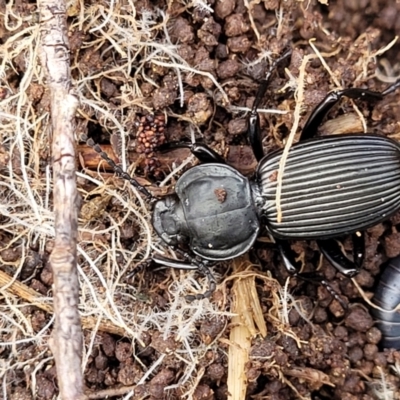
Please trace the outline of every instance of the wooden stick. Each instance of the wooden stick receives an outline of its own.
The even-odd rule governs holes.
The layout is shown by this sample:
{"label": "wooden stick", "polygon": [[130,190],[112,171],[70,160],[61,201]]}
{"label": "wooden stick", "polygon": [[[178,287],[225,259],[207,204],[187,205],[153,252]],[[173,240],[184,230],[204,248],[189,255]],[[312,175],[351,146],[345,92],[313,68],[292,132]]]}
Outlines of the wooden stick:
{"label": "wooden stick", "polygon": [[38,0],[40,19],[41,47],[40,52],[41,60],[50,94],[52,133],[51,143],[53,166],[53,197],[55,220],[55,244],[49,260],[54,274],[54,298],[55,326],[50,346],[55,357],[60,397],[64,400],[86,399],[83,391],[82,360],[82,331],[78,309],[79,287],[77,268],[77,235],[79,198],[76,186],[75,163],[75,117],[78,101],[72,90],[70,70],[70,55],[66,19],[66,5],[64,0]]}

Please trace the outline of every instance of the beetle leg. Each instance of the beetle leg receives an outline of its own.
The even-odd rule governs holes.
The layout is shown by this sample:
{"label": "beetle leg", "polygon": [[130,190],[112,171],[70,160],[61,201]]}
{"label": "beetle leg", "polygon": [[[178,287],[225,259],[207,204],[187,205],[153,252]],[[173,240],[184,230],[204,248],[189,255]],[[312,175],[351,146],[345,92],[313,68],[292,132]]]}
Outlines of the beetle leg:
{"label": "beetle leg", "polygon": [[151,258],[147,258],[136,266],[133,270],[126,275],[125,279],[130,280],[139,273],[149,268],[153,262],[153,259]]}
{"label": "beetle leg", "polygon": [[253,105],[251,112],[248,119],[248,131],[249,141],[255,158],[259,161],[264,157],[264,153],[262,143],[261,131],[259,117],[257,110],[262,99],[264,95],[269,82],[270,72],[267,76],[266,80],[262,81],[260,85],[255,99]]}
{"label": "beetle leg", "polygon": [[387,89],[386,89],[382,92],[382,96],[385,96],[393,92],[398,88],[400,87],[400,78],[393,83],[394,84],[389,85]]}
{"label": "beetle leg", "polygon": [[157,264],[176,269],[190,270],[194,270],[198,269],[197,265],[188,264],[184,261],[169,258],[160,256],[154,256],[146,259],[140,263],[130,272],[126,276],[126,280],[130,280],[139,273],[149,268],[153,264]]}
{"label": "beetle leg", "polygon": [[198,143],[180,142],[169,142],[171,143],[166,143],[158,147],[157,150],[162,151],[167,151],[180,148],[186,148],[190,149],[191,153],[198,158],[199,161],[203,163],[219,163],[224,164],[226,163],[223,157],[216,152],[205,144]]}
{"label": "beetle leg", "polygon": [[292,250],[290,245],[288,241],[274,238],[276,244],[279,250],[286,269],[290,275],[294,276],[298,276],[301,267],[301,263],[295,260],[296,255],[294,251]]}
{"label": "beetle leg", "polygon": [[359,271],[362,267],[364,261],[365,255],[365,233],[364,231],[360,232],[359,231],[352,234],[353,248],[353,261],[356,267],[358,273]]}
{"label": "beetle leg", "polygon": [[209,289],[205,292],[201,294],[192,295],[188,295],[186,296],[186,300],[190,302],[196,300],[200,300],[211,297],[211,296],[214,292],[216,288],[216,281],[207,264],[208,263],[200,262],[197,265],[197,269],[204,274],[207,278],[209,282]]}
{"label": "beetle leg", "polygon": [[316,241],[321,251],[328,260],[339,272],[348,277],[353,277],[358,273],[363,263],[365,252],[365,240],[363,232],[357,232],[352,235],[353,241],[353,247],[354,261],[349,260],[341,249],[337,241],[333,239],[321,240]]}
{"label": "beetle leg", "polygon": [[319,273],[313,272],[300,272],[300,263],[295,260],[295,252],[292,250],[288,241],[278,239],[274,238],[274,239],[281,254],[285,267],[290,275],[301,279],[308,282],[315,284],[322,284],[328,291],[342,306],[345,309],[347,306],[340,297],[339,295],[330,285]]}
{"label": "beetle leg", "polygon": [[269,84],[272,74],[277,67],[280,63],[288,58],[291,54],[291,50],[288,50],[279,58],[273,62],[268,71],[265,78],[262,81],[258,89],[248,120],[248,131],[249,141],[253,151],[255,158],[259,161],[264,157],[264,153],[262,144],[261,129],[260,130],[259,116],[257,110],[265,94],[267,88]]}
{"label": "beetle leg", "polygon": [[138,273],[149,267],[153,263],[176,269],[187,270],[198,270],[206,276],[209,282],[209,289],[205,292],[201,294],[191,295],[185,296],[188,301],[200,300],[208,298],[212,295],[216,288],[216,280],[209,268],[207,261],[199,261],[189,255],[189,254],[178,249],[174,250],[184,257],[186,261],[169,258],[157,255],[147,259],[141,263],[125,277],[130,280]]}
{"label": "beetle leg", "polygon": [[334,105],[337,104],[342,97],[348,97],[354,99],[361,99],[369,102],[381,100],[383,97],[380,92],[375,92],[364,89],[352,88],[332,92],[327,95],[315,108],[308,119],[303,129],[299,140],[304,140],[312,138],[317,134],[317,130],[324,118]]}
{"label": "beetle leg", "polygon": [[198,269],[197,265],[187,263],[186,261],[180,260],[159,256],[153,256],[152,259],[154,263],[172,268],[176,269],[189,270],[196,270]]}
{"label": "beetle leg", "polygon": [[352,88],[335,91],[328,94],[315,108],[308,119],[304,127],[299,140],[304,140],[309,139],[315,136],[318,128],[322,122],[323,119],[335,104],[336,104],[344,97],[361,100],[369,102],[379,101],[384,97],[397,89],[400,85],[400,79],[399,79],[388,87],[388,88],[381,92],[370,91],[370,90],[359,88]]}

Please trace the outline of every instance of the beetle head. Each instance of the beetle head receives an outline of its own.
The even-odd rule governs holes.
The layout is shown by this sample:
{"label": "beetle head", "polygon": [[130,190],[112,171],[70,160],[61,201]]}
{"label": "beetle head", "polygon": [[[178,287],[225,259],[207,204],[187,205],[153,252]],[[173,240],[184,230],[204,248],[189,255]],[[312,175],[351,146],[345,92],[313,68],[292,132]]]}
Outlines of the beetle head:
{"label": "beetle head", "polygon": [[167,197],[156,202],[153,213],[153,224],[154,228],[160,237],[169,245],[175,246],[179,243],[183,243],[188,241],[188,231],[185,216],[178,198],[174,196],[167,196]]}

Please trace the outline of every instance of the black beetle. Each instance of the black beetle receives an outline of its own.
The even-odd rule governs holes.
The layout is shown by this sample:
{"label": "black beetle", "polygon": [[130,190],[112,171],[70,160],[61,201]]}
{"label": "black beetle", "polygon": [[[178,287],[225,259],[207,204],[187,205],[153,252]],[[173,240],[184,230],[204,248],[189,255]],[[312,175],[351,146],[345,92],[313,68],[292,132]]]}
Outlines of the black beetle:
{"label": "black beetle", "polygon": [[[400,78],[381,93],[359,88],[353,88],[332,92],[314,109],[303,130],[300,141],[291,148],[286,163],[282,184],[281,206],[283,214],[282,220],[278,221],[275,201],[277,184],[275,177],[279,167],[282,150],[264,156],[257,109],[265,93],[273,71],[277,64],[288,58],[289,52],[275,62],[260,86],[249,117],[249,139],[255,156],[259,162],[254,181],[250,181],[236,170],[226,165],[222,157],[204,144],[171,143],[168,147],[189,147],[194,155],[203,163],[188,170],[177,181],[174,194],[158,201],[143,187],[119,167],[89,138],[88,143],[124,178],[128,180],[150,200],[156,200],[153,215],[153,225],[159,236],[181,256],[184,260],[175,260],[157,256],[150,259],[158,264],[181,269],[198,269],[208,277],[211,286],[205,293],[188,297],[192,300],[207,297],[215,290],[215,280],[209,269],[210,261],[228,260],[247,252],[254,243],[259,233],[262,221],[278,246],[287,270],[292,274],[298,275],[298,267],[287,239],[307,239],[316,240],[322,252],[339,271],[350,277],[358,272],[363,262],[365,249],[363,230],[386,219],[400,208],[400,146],[394,141],[379,135],[365,134],[353,134],[319,137],[313,137],[327,112],[343,97],[373,101],[380,100],[400,86]],[[353,261],[346,257],[335,238],[352,233],[354,252]]]}
{"label": "black beetle", "polygon": [[396,257],[388,262],[383,272],[376,288],[373,300],[374,302],[380,309],[376,308],[372,308],[372,313],[383,336],[381,341],[381,345],[386,348],[393,348],[400,349],[400,310],[394,311],[400,304],[400,257]]}

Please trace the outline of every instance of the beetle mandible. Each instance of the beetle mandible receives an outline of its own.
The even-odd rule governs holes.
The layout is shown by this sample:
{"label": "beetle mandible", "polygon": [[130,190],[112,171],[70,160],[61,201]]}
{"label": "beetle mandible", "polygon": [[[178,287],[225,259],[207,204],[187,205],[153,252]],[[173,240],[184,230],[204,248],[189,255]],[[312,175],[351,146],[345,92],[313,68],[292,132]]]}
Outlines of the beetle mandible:
{"label": "beetle mandible", "polygon": [[[87,143],[92,147],[112,166],[115,171],[144,194],[154,204],[153,217],[154,229],[166,244],[173,247],[183,260],[176,260],[154,255],[149,261],[169,267],[181,269],[196,269],[208,276],[209,288],[205,293],[188,296],[189,300],[202,299],[211,295],[215,289],[216,282],[209,268],[210,262],[228,260],[247,252],[253,245],[259,233],[262,219],[279,249],[286,268],[290,274],[301,276],[288,240],[297,239],[315,240],[324,255],[340,272],[349,277],[354,276],[360,269],[364,259],[365,247],[363,230],[385,220],[400,208],[400,146],[389,138],[372,134],[348,134],[320,137],[315,137],[318,127],[330,109],[344,97],[369,101],[380,100],[400,87],[400,78],[381,93],[360,88],[350,88],[332,92],[314,109],[304,127],[299,142],[290,149],[283,176],[281,198],[282,220],[278,221],[275,201],[277,186],[275,177],[283,150],[264,155],[259,118],[257,110],[264,96],[272,74],[277,65],[291,56],[289,51],[274,62],[259,88],[249,118],[248,136],[254,155],[259,163],[253,180],[249,180],[233,168],[225,164],[224,159],[205,144],[174,143],[173,147],[189,147],[192,153],[203,163],[188,170],[177,181],[174,194],[161,199],[154,198],[149,191],[119,167],[90,138]],[[353,261],[344,254],[335,238],[351,234],[353,241]]]}

